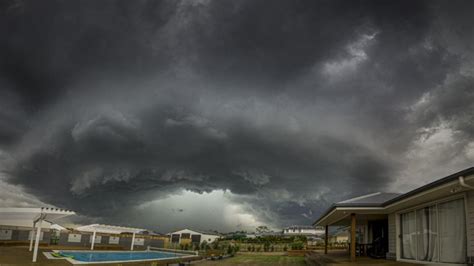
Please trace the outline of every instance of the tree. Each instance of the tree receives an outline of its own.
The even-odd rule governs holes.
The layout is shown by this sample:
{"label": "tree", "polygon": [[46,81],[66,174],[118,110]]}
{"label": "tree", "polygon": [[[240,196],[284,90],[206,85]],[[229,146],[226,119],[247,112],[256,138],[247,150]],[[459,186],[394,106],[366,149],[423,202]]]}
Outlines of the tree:
{"label": "tree", "polygon": [[227,254],[233,254],[234,252],[234,250],[232,246],[230,244],[227,248]]}
{"label": "tree", "polygon": [[272,231],[266,226],[259,226],[256,228],[256,232],[261,234],[263,233],[267,233]]}
{"label": "tree", "polygon": [[207,242],[205,239],[201,244],[201,248],[202,250],[206,250],[208,245],[207,246]]}

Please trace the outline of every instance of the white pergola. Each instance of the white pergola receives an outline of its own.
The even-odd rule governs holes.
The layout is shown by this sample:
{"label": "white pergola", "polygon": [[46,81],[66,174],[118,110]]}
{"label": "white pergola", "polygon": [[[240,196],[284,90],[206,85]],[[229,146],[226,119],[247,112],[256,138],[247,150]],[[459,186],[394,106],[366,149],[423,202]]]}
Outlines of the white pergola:
{"label": "white pergola", "polygon": [[[75,212],[68,210],[56,208],[44,207],[39,208],[0,208],[0,215],[2,223],[20,226],[26,221],[32,221],[28,224],[32,226],[32,236],[30,242],[29,251],[33,251],[33,257],[32,261],[36,263],[37,257],[39,244],[41,232],[42,224],[44,220],[53,221],[71,215],[75,215]],[[33,233],[36,227],[36,234]],[[34,243],[34,249],[33,246],[33,241]]]}
{"label": "white pergola", "polygon": [[118,226],[99,224],[90,224],[92,225],[88,225],[77,227],[76,229],[77,231],[86,232],[91,232],[93,233],[91,243],[91,250],[95,249],[94,248],[96,233],[118,234],[125,233],[132,233],[132,240],[130,250],[133,250],[134,247],[135,237],[136,234],[147,230],[145,229],[135,228]]}

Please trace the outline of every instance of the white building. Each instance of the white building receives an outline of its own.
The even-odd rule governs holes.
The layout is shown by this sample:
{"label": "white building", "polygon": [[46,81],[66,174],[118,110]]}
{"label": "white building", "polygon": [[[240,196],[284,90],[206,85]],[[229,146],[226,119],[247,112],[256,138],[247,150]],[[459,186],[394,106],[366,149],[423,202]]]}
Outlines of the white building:
{"label": "white building", "polygon": [[286,236],[308,236],[319,237],[324,235],[326,230],[322,227],[317,227],[302,225],[292,225],[294,226],[290,226],[283,229],[283,235]]}
{"label": "white building", "polygon": [[222,237],[218,234],[213,232],[198,231],[196,230],[184,229],[178,231],[172,232],[168,234],[170,237],[170,243],[173,244],[189,243],[194,244],[200,244],[205,241],[209,244]]}

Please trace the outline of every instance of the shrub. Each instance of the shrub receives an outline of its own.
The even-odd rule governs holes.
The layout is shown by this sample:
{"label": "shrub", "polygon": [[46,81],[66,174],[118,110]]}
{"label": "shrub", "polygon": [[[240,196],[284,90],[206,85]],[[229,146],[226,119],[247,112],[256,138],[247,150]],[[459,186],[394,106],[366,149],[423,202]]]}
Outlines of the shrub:
{"label": "shrub", "polygon": [[283,248],[283,252],[284,250],[286,252],[288,249],[287,245],[286,244]]}
{"label": "shrub", "polygon": [[294,242],[293,244],[292,242],[291,249],[294,250],[302,250],[304,246],[303,242]]}
{"label": "shrub", "polygon": [[208,246],[207,243],[207,242],[205,239],[201,244],[201,248],[202,250],[206,250]]}

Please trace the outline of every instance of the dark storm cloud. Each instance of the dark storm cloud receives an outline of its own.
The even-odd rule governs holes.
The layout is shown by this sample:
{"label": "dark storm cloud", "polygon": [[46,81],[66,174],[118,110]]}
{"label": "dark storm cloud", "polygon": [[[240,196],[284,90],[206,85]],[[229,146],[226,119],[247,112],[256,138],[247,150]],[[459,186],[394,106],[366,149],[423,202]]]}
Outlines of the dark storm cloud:
{"label": "dark storm cloud", "polygon": [[[436,121],[447,120],[470,141],[471,115],[458,105],[470,106],[472,79],[472,47],[464,45],[472,29],[470,16],[452,7],[446,10],[442,3],[418,1],[272,1],[271,5],[266,1],[6,1],[1,4],[0,30],[8,37],[0,40],[0,145],[12,157],[2,165],[10,183],[21,185],[45,202],[77,210],[83,214],[98,217],[116,217],[119,208],[135,211],[135,206],[187,189],[201,193],[222,189],[230,189],[236,202],[245,203],[248,210],[263,220],[280,225],[291,223],[307,223],[322,211],[331,201],[386,188],[406,164],[404,159],[420,136],[419,129],[433,127]],[[453,36],[450,30],[457,25],[460,34]],[[455,2],[461,11],[466,3]]]}

